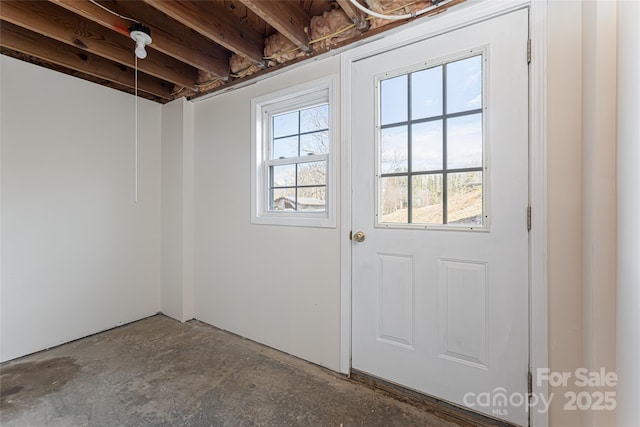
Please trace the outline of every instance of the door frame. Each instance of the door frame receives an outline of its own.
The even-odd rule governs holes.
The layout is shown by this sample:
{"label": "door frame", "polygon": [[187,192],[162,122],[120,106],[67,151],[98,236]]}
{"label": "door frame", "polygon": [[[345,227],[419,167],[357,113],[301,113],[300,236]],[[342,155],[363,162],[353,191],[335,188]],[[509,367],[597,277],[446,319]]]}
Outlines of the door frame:
{"label": "door frame", "polygon": [[[351,70],[354,62],[399,47],[439,35],[524,8],[529,8],[529,28],[531,43],[531,62],[529,68],[529,200],[532,211],[531,228],[529,235],[529,356],[530,372],[534,373],[539,369],[548,367],[547,298],[547,164],[546,160],[547,144],[546,137],[547,131],[546,108],[547,102],[546,79],[547,27],[547,1],[519,0],[510,2],[485,1],[476,3],[464,3],[444,14],[415,21],[387,34],[341,54],[341,153],[340,216],[341,248],[340,357],[339,364],[341,373],[349,374],[351,368],[352,264],[350,235],[352,219],[351,138]],[[549,423],[548,414],[531,411],[530,416],[530,425],[546,427]],[[532,380],[532,393],[548,398],[548,389],[546,383],[539,385]]]}

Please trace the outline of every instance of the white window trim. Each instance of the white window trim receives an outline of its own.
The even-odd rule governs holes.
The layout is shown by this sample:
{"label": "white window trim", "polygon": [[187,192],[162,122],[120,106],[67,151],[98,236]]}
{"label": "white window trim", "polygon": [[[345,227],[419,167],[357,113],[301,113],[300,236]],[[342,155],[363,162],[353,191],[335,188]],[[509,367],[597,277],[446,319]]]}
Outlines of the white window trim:
{"label": "white window trim", "polygon": [[[336,165],[337,113],[335,76],[329,76],[254,98],[251,102],[251,121],[252,125],[251,148],[251,224],[336,228]],[[277,212],[268,210],[267,171],[265,166],[268,161],[269,127],[265,120],[268,111],[275,113],[293,108],[300,108],[318,101],[329,102],[329,151],[327,155],[326,212]]]}

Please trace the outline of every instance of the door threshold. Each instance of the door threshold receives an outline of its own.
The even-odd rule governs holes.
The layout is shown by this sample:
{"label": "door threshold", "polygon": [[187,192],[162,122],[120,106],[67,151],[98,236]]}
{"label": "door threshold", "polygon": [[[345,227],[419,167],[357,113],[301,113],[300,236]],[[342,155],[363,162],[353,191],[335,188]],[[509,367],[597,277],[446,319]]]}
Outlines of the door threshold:
{"label": "door threshold", "polygon": [[478,427],[519,427],[516,425],[503,420],[499,420],[488,416],[434,397],[399,385],[357,370],[351,370],[350,379],[366,385],[375,390],[380,391],[397,399],[408,403],[425,410],[444,420],[454,422],[461,426]]}

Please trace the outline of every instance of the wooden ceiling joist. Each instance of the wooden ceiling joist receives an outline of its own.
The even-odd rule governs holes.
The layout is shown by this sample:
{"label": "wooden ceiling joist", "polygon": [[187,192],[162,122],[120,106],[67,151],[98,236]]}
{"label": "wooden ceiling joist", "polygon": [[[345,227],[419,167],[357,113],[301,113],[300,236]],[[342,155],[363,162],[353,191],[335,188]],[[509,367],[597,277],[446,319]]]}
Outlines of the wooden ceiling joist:
{"label": "wooden ceiling joist", "polygon": [[[135,88],[134,70],[69,45],[58,42],[54,40],[27,30],[7,22],[2,22],[0,26],[0,44],[4,47],[71,69],[133,89]],[[167,100],[171,99],[171,89],[161,80],[140,73],[138,77],[138,89],[142,91]]]}
{"label": "wooden ceiling joist", "polygon": [[[159,103],[182,97],[194,99],[285,67],[322,53],[380,34],[414,19],[395,21],[371,20],[349,0],[0,0],[0,17],[2,25],[0,49],[3,54],[127,92],[132,93],[134,68],[138,66],[140,94]],[[135,42],[131,39],[129,29],[135,21],[150,28],[153,41],[146,49],[147,57],[139,61],[134,54]],[[420,17],[425,17],[443,12],[464,0],[449,0]],[[418,11],[425,1],[400,2],[409,10]],[[374,0],[386,8],[397,8],[397,0]],[[356,25],[357,32],[348,24],[347,17]]]}
{"label": "wooden ceiling joist", "polygon": [[[111,2],[105,7],[123,16],[133,16],[142,23],[150,28],[153,42],[149,47],[201,70],[213,74],[225,81],[229,76],[228,52],[224,49],[176,22],[166,26],[172,30],[166,31],[160,27],[162,21],[166,22],[168,18],[154,9],[128,1],[122,2]],[[48,0],[53,3],[107,28],[129,37],[129,26],[133,23],[117,16],[87,0]]]}
{"label": "wooden ceiling joist", "polygon": [[369,25],[365,14],[352,4],[350,0],[336,0],[340,7],[356,26],[360,30],[366,30]]}
{"label": "wooden ceiling joist", "polygon": [[263,66],[264,35],[259,33],[232,15],[228,14],[224,9],[224,5],[219,2],[185,2],[157,0],[142,0],[146,3],[185,25],[190,27],[204,36],[233,52],[247,58],[256,64]]}
{"label": "wooden ceiling joist", "polygon": [[283,1],[275,0],[271,1],[251,0],[240,0],[240,2],[250,9],[284,36],[296,45],[306,51],[310,51],[308,43],[309,39],[308,35],[304,29],[309,27],[310,19],[297,2],[291,1]]}
{"label": "wooden ceiling joist", "polygon": [[[3,1],[0,10],[0,17],[5,21],[46,36],[129,67],[135,67],[135,60],[133,52],[134,43],[130,38],[107,29],[93,22],[89,22],[76,14],[63,10],[48,2],[36,1]],[[147,58],[138,62],[139,70],[158,78],[186,87],[193,87],[196,77],[195,69],[175,59],[149,49]]]}

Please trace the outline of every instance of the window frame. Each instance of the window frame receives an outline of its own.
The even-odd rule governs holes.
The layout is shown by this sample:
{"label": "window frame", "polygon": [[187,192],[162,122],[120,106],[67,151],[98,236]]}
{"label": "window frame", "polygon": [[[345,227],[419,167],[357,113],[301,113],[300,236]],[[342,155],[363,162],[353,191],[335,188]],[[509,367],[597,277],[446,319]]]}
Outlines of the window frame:
{"label": "window frame", "polygon": [[[251,104],[252,139],[251,144],[252,159],[251,170],[251,224],[336,228],[336,150],[337,110],[335,88],[335,75],[324,78],[308,82],[264,95],[253,98]],[[272,116],[288,112],[301,110],[324,103],[329,105],[328,153],[304,157],[305,162],[299,162],[300,157],[285,159],[271,159],[271,138]],[[270,210],[270,188],[269,167],[280,164],[296,164],[326,159],[325,208],[324,212],[302,211],[278,211]]]}
{"label": "window frame", "polygon": [[[375,147],[375,173],[374,228],[386,229],[438,230],[457,231],[489,232],[491,221],[489,201],[490,190],[489,186],[490,178],[490,170],[489,116],[489,89],[488,85],[489,63],[489,49],[487,45],[420,63],[392,71],[380,73],[375,76]],[[382,134],[381,113],[382,109],[381,98],[381,81],[408,74],[473,57],[478,55],[482,57],[482,136],[482,187],[483,225],[469,225],[452,223],[440,224],[408,223],[392,223],[382,222],[382,192],[381,178],[382,174],[380,170],[381,162],[380,156],[382,140]],[[443,176],[443,185],[446,185],[446,172]],[[443,117],[449,115],[443,111]],[[408,178],[413,175],[407,174]]]}

